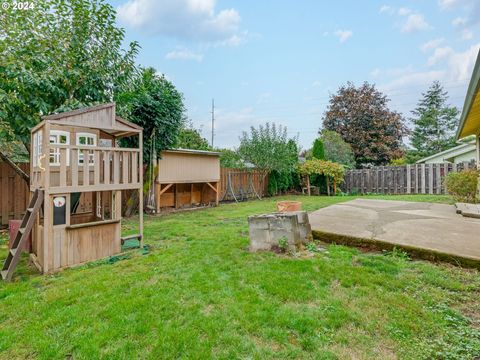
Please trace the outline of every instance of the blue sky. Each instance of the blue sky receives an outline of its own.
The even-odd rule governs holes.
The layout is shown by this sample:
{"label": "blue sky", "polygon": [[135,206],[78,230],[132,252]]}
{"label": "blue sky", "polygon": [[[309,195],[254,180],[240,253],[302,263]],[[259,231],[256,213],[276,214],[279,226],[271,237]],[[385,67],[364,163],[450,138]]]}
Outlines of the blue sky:
{"label": "blue sky", "polygon": [[310,147],[320,127],[330,94],[350,80],[358,85],[365,81],[373,82],[391,98],[390,107],[401,112],[408,118],[422,91],[426,90],[433,80],[440,80],[449,92],[451,104],[461,108],[471,72],[480,44],[480,0],[372,1],[272,1],[158,0],[112,0],[111,4],[117,9],[119,25],[125,28],[127,41],[138,40],[142,48],[137,61],[144,66],[152,66],[169,78],[184,95],[189,117],[206,138],[210,139],[210,116],[211,99],[215,98],[216,108],[215,146],[234,147],[242,130],[268,121],[286,125],[290,136],[298,136],[302,148]]}

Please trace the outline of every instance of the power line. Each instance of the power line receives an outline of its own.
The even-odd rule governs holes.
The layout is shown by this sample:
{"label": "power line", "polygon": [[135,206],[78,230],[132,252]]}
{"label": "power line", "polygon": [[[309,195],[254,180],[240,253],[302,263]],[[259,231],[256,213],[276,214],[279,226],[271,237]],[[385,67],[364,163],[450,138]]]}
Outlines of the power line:
{"label": "power line", "polygon": [[214,100],[212,97],[212,101],[211,116],[212,116],[211,121],[211,146],[213,149],[214,145],[214,131],[215,113],[215,107]]}

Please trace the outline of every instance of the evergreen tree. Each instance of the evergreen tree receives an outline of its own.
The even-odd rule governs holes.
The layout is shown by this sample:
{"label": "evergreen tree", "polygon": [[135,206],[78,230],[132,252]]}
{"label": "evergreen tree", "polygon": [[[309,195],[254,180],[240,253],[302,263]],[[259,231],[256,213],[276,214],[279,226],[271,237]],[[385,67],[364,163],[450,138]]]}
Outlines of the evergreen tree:
{"label": "evergreen tree", "polygon": [[421,157],[428,156],[455,146],[455,130],[458,125],[458,119],[459,111],[456,107],[452,107],[447,105],[448,96],[439,81],[435,81],[430,87],[427,92],[422,94],[422,98],[419,102],[416,108],[412,113],[415,117],[410,120],[414,123],[414,128],[411,140],[412,145]]}
{"label": "evergreen tree", "polygon": [[325,158],[325,152],[324,145],[321,139],[320,138],[316,138],[314,142],[312,152],[313,157],[318,159],[320,160],[324,160]]}

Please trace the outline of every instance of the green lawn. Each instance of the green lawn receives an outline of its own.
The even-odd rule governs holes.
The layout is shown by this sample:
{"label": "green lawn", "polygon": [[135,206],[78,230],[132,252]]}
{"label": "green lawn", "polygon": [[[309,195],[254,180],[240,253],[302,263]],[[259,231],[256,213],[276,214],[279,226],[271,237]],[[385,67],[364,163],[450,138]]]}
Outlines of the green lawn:
{"label": "green lawn", "polygon": [[[0,283],[0,358],[83,359],[109,358],[132,359],[140,358],[245,359],[283,358],[348,359],[471,359],[480,353],[480,277],[478,271],[408,259],[403,253],[363,253],[356,249],[332,245],[317,253],[302,253],[295,256],[247,252],[248,236],[247,215],[273,211],[278,198],[237,204],[227,204],[211,209],[145,218],[146,243],[152,247],[149,253],[133,250],[128,253],[128,258],[115,262],[102,261],[49,276],[39,276],[23,262],[12,284]],[[350,200],[354,197],[287,197],[303,201],[305,209],[312,210],[335,203]],[[404,200],[450,202],[449,198],[441,196],[398,196],[389,198]],[[6,257],[6,248],[0,239],[0,259]],[[134,225],[132,220],[125,224],[126,233]]]}

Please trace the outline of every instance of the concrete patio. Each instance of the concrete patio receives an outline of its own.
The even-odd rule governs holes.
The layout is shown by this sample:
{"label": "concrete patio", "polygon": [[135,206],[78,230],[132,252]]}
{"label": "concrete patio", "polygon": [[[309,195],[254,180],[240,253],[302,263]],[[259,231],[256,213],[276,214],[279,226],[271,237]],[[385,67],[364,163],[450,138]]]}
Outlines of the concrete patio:
{"label": "concrete patio", "polygon": [[455,206],[451,205],[428,203],[396,201],[356,199],[352,201],[330,206],[311,213],[309,217],[314,237],[323,241],[356,246],[383,249],[401,248],[417,257],[433,260],[441,260],[480,268],[480,219],[468,218],[457,214]]}

